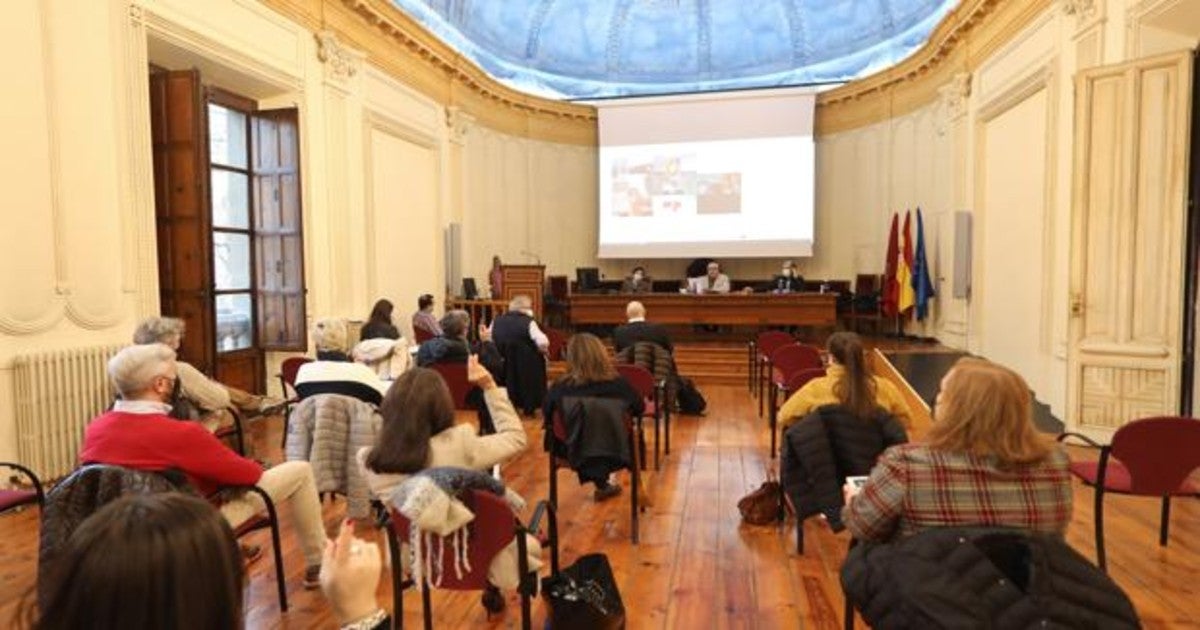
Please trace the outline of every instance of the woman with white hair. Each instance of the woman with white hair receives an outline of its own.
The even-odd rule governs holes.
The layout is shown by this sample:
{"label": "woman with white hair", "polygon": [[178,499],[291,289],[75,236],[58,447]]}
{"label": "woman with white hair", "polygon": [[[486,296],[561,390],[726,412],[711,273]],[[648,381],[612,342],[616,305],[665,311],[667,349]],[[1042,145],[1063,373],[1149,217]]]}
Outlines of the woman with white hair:
{"label": "woman with white hair", "polygon": [[[284,402],[252,394],[208,378],[204,373],[187,362],[177,360],[179,395],[199,411],[195,420],[200,420],[210,431],[216,429],[222,423],[219,414],[231,406],[251,414],[268,414],[276,411]],[[182,319],[170,317],[150,317],[141,321],[135,331],[133,341],[138,345],[162,343],[178,353],[186,327]]]}

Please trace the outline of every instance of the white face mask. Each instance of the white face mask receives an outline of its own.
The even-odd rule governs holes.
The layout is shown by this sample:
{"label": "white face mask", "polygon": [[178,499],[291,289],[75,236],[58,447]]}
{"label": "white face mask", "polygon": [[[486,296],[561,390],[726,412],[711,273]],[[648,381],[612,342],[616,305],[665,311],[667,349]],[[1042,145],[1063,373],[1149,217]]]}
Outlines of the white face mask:
{"label": "white face mask", "polygon": [[635,272],[632,277],[634,281],[641,281],[644,277],[642,273],[640,272]]}
{"label": "white face mask", "polygon": [[790,277],[793,273],[791,268],[786,268],[786,267],[782,269],[782,275],[786,277]]}

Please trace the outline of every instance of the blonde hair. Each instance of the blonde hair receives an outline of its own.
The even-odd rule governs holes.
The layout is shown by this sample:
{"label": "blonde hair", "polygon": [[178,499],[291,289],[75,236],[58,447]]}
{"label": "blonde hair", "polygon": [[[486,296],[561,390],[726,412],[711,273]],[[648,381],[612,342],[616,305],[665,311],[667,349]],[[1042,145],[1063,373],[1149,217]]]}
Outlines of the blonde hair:
{"label": "blonde hair", "polygon": [[327,352],[347,352],[349,348],[348,332],[345,320],[338,318],[324,318],[315,322],[312,333],[315,346],[318,351]]}
{"label": "blonde hair", "polygon": [[1032,421],[1032,397],[1027,384],[1017,373],[1003,366],[977,358],[964,358],[956,363],[948,375],[934,414],[934,422],[927,436],[928,445],[935,450],[964,453],[982,457],[995,457],[1001,466],[1012,466],[1036,463],[1046,458],[1052,451],[1052,445],[1039,435]]}

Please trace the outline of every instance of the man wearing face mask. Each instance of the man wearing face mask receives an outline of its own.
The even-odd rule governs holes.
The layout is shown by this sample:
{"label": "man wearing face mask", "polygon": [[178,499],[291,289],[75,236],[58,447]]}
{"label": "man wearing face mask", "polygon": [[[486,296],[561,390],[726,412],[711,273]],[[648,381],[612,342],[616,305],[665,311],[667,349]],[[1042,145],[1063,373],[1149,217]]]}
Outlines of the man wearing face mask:
{"label": "man wearing face mask", "polygon": [[796,271],[793,262],[789,260],[784,262],[780,275],[775,276],[772,282],[770,290],[772,293],[781,294],[799,292],[803,291],[804,285],[804,279]]}
{"label": "man wearing face mask", "polygon": [[645,271],[643,267],[637,266],[632,271],[631,275],[624,280],[621,289],[622,293],[648,293],[652,292],[652,284],[650,279],[645,275]]}
{"label": "man wearing face mask", "polygon": [[[127,346],[109,361],[108,370],[111,381],[121,396],[112,409],[92,420],[87,426],[79,455],[79,462],[106,464],[148,471],[179,470],[195,489],[206,496],[225,486],[259,486],[276,503],[290,501],[294,524],[307,564],[303,580],[306,588],[317,588],[325,537],[320,504],[310,463],[306,461],[287,461],[265,471],[256,463],[235,453],[197,423],[177,421],[168,415],[171,410],[170,401],[179,373],[174,351],[163,343]],[[258,495],[248,493],[219,505],[220,511],[234,528],[266,509]]]}

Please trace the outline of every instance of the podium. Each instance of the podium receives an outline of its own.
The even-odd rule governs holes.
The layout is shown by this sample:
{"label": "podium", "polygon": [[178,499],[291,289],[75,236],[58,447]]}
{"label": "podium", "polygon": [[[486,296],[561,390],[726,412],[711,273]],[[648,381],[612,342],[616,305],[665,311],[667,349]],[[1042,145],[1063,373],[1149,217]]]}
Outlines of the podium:
{"label": "podium", "polygon": [[526,295],[530,297],[535,317],[541,317],[543,308],[544,273],[545,265],[501,265],[502,291],[500,298],[506,303],[517,295]]}

